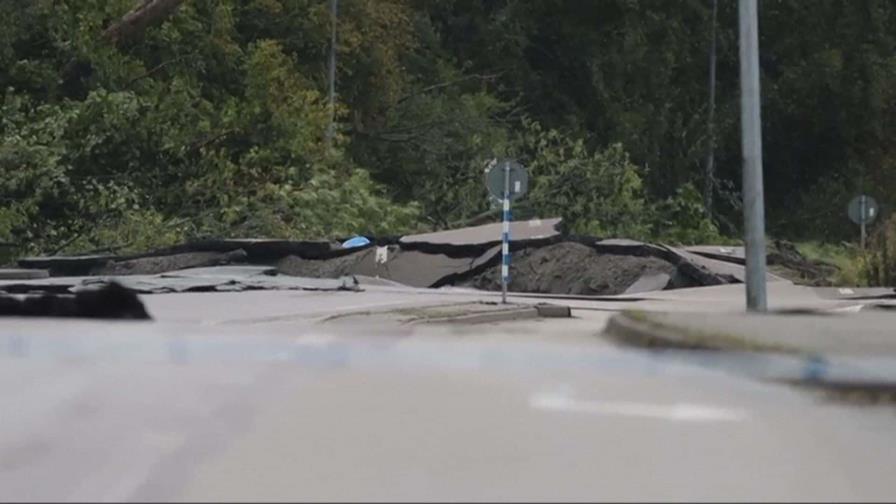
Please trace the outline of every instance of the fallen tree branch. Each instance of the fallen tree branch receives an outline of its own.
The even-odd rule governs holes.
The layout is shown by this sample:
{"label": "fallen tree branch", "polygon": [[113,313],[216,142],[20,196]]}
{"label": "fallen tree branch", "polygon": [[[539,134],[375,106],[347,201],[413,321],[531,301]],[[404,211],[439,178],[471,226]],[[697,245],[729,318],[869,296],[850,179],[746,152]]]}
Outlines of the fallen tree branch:
{"label": "fallen tree branch", "polygon": [[49,256],[55,256],[61,252],[84,235],[84,230],[78,231],[72,236],[67,240],[50,251]]}
{"label": "fallen tree branch", "polygon": [[470,80],[476,79],[486,81],[494,80],[505,72],[499,72],[492,74],[474,74],[468,75],[455,79],[431,85],[398,99],[395,103],[396,106],[414,97],[440,89],[448,87]]}
{"label": "fallen tree branch", "polygon": [[141,0],[140,4],[127,13],[119,20],[104,30],[103,37],[110,42],[117,45],[139,38],[149,26],[161,23],[171,15],[185,0]]}
{"label": "fallen tree branch", "polygon": [[130,80],[125,86],[126,89],[131,87],[135,83],[143,79],[150,77],[170,64],[178,62],[195,55],[192,52],[191,54],[183,55],[173,59],[165,61],[156,66],[142,74]]}
{"label": "fallen tree branch", "polygon": [[187,150],[189,152],[194,152],[214,143],[226,137],[240,131],[236,128],[232,128],[223,131],[213,136],[203,140],[199,141],[198,140],[191,143]]}

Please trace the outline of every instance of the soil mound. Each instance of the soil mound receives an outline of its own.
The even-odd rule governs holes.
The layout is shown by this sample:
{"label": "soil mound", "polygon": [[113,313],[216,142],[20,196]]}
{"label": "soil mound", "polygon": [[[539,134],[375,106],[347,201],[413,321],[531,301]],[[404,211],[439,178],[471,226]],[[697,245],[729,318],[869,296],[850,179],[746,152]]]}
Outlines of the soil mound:
{"label": "soil mound", "polygon": [[[562,242],[540,248],[528,249],[514,253],[511,264],[511,281],[508,287],[509,291],[539,293],[586,295],[611,295],[623,293],[644,276],[668,275],[670,279],[676,277],[676,267],[668,262],[657,257],[609,254],[601,253],[586,245],[573,242]],[[490,269],[460,284],[486,290],[501,290],[499,268]]]}

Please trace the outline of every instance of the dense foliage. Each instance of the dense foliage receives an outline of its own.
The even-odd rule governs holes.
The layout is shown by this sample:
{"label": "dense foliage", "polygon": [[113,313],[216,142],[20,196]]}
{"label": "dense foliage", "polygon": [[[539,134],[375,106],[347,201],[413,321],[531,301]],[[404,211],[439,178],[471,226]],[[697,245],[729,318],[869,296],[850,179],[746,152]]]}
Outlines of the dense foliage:
{"label": "dense foliage", "polygon": [[[710,220],[701,197],[709,138],[706,118],[712,0],[682,0],[674,2],[523,0],[341,0],[338,19],[338,72],[335,138],[328,144],[327,60],[330,32],[329,0],[185,0],[137,33],[111,36],[109,28],[134,8],[154,0],[1,0],[0,9],[0,240],[8,253],[140,249],[202,236],[338,237],[358,233],[398,233],[481,221],[496,215],[483,186],[482,171],[489,158],[514,155],[531,169],[531,193],[520,205],[520,215],[564,216],[573,233],[693,242],[739,235],[740,163],[736,2],[719,1],[714,203]],[[896,94],[896,5],[886,0],[762,0],[760,14],[766,190],[770,232],[791,238],[850,239],[856,230],[845,218],[845,201],[862,189],[890,208],[896,184],[893,107]]]}

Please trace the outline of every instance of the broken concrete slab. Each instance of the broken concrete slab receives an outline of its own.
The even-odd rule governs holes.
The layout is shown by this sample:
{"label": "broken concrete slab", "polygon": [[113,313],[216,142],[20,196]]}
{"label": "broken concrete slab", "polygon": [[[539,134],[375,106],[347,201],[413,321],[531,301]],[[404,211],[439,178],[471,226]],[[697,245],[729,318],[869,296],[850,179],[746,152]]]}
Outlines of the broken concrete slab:
{"label": "broken concrete slab", "polygon": [[50,276],[74,276],[89,275],[92,270],[102,267],[118,257],[113,255],[79,255],[75,256],[52,256],[32,257],[22,258],[17,261],[20,267],[28,269],[43,269],[48,271]]}
{"label": "broken concrete slab", "polygon": [[116,283],[135,292],[146,294],[163,293],[225,291],[260,290],[360,290],[358,282],[352,276],[335,279],[305,278],[281,275],[271,276],[271,267],[233,267],[223,266],[214,268],[200,268],[155,275],[56,277],[47,279],[12,281],[0,281],[0,292],[20,294],[45,292],[52,293],[70,293],[112,283]]}
{"label": "broken concrete slab", "polygon": [[113,260],[89,272],[94,275],[133,275],[137,274],[148,275],[190,268],[204,267],[245,262],[249,257],[242,248],[227,252],[188,252],[123,260]]}
{"label": "broken concrete slab", "polygon": [[258,275],[246,276],[230,276],[223,274],[216,275],[187,275],[177,276],[165,275],[142,277],[120,277],[107,279],[95,278],[87,281],[82,284],[89,285],[96,282],[116,281],[137,292],[149,294],[158,293],[201,292],[228,292],[250,290],[308,290],[359,291],[360,287],[351,277],[336,279],[303,278],[295,277]]}
{"label": "broken concrete slab", "polygon": [[475,273],[497,260],[501,248],[495,245],[479,256],[454,258],[444,254],[434,254],[411,250],[404,250],[398,246],[392,245],[384,248],[378,257],[376,249],[367,249],[356,254],[329,260],[309,260],[296,257],[286,258],[278,263],[278,269],[285,274],[329,278],[350,274],[384,279],[404,285],[415,287],[437,287],[450,284],[464,277]]}
{"label": "broken concrete slab", "polygon": [[336,278],[350,274],[361,274],[358,270],[358,264],[366,257],[373,254],[373,249],[368,248],[348,255],[327,259],[308,259],[293,255],[288,256],[275,263],[279,272],[287,275],[316,278]]}
{"label": "broken concrete slab", "polygon": [[[834,265],[821,261],[809,259],[802,255],[794,244],[783,240],[771,240],[767,246],[767,258],[768,271],[776,278],[783,278],[787,280],[808,285],[823,286],[832,285],[832,279],[839,269]],[[720,246],[703,245],[697,246],[683,247],[687,251],[711,259],[735,264],[745,266],[745,249],[741,246]]]}
{"label": "broken concrete slab", "polygon": [[[481,250],[501,242],[502,230],[502,222],[459,229],[405,236],[400,239],[399,243],[403,249],[429,251],[454,255],[461,253],[466,250]],[[562,221],[559,217],[548,219],[535,219],[524,221],[513,221],[510,226],[510,234],[513,242],[520,243],[533,241],[547,242],[560,236],[559,227]]]}
{"label": "broken concrete slab", "polygon": [[682,247],[685,251],[706,257],[712,259],[744,265],[745,263],[745,250],[743,246],[725,246],[699,245],[693,246]]}
{"label": "broken concrete slab", "polygon": [[655,274],[648,274],[641,277],[633,284],[628,287],[624,292],[624,294],[632,294],[664,290],[669,285],[672,278],[668,273],[657,273]]}
{"label": "broken concrete slab", "polygon": [[49,277],[49,271],[42,269],[32,269],[10,268],[0,268],[0,280],[32,279],[47,278]]}
{"label": "broken concrete slab", "polygon": [[162,273],[158,276],[165,278],[208,276],[216,277],[221,276],[235,278],[241,278],[259,276],[273,276],[278,274],[277,268],[273,266],[243,265],[224,265],[220,266],[197,267]]}
{"label": "broken concrete slab", "polygon": [[[730,262],[713,259],[689,252],[680,248],[666,246],[666,248],[673,252],[685,261],[698,266],[722,278],[730,278],[741,283],[745,282],[746,278],[746,270],[744,266]],[[768,272],[766,276],[768,282],[786,282],[788,280]]]}
{"label": "broken concrete slab", "polygon": [[676,266],[676,270],[672,277],[668,288],[686,288],[690,287],[726,284],[739,281],[725,271],[714,271],[693,260],[696,255],[686,256],[673,248],[662,245],[656,245],[628,239],[603,239],[590,244],[597,250],[602,253],[643,257],[656,257],[664,260]]}
{"label": "broken concrete slab", "polygon": [[661,257],[665,252],[662,247],[634,240],[626,239],[611,238],[594,241],[591,244],[598,252],[610,254],[623,255],[649,256]]}
{"label": "broken concrete slab", "polygon": [[[448,285],[476,285],[481,288],[497,289],[497,271],[488,272],[488,268],[497,265],[500,258],[500,223],[440,232],[407,236],[400,238],[372,239],[370,246],[342,249],[337,242],[254,239],[230,239],[197,241],[143,255],[124,257],[105,256],[89,258],[99,264],[73,276],[88,275],[113,276],[158,274],[192,268],[239,264],[274,266],[282,273],[295,277],[328,279],[356,275],[393,282],[412,287],[440,287]],[[520,221],[512,223],[510,248],[514,255],[514,291],[591,295],[631,293],[663,288],[682,288],[743,281],[743,268],[739,265],[716,261],[680,249],[623,239],[599,239],[586,237],[560,237],[561,218]],[[235,280],[230,284],[212,282],[203,289],[232,289],[249,288]],[[542,258],[520,270],[520,261],[528,257]],[[573,254],[555,254],[560,249]],[[56,264],[66,258],[53,258]],[[48,284],[41,288],[60,288]]]}
{"label": "broken concrete slab", "polygon": [[367,275],[353,275],[360,285],[365,286],[365,285],[374,286],[397,287],[408,287],[410,286],[391,280],[383,278],[366,276]]}
{"label": "broken concrete slab", "polygon": [[443,254],[430,254],[418,251],[407,251],[395,246],[390,246],[385,261],[377,262],[375,253],[364,254],[351,272],[355,274],[384,278],[414,287],[438,287],[452,283],[457,279],[474,272],[496,257],[500,249],[496,246],[478,257],[470,258],[453,258]]}
{"label": "broken concrete slab", "polygon": [[292,255],[307,258],[322,258],[335,257],[356,251],[357,249],[346,250],[328,241],[305,241],[270,239],[208,239],[183,244],[143,254],[128,256],[120,259],[138,259],[148,257],[186,253],[207,252],[227,253],[242,250],[246,253],[247,260],[251,262],[271,262]]}
{"label": "broken concrete slab", "polygon": [[318,291],[346,291],[359,292],[363,291],[357,279],[353,276],[345,276],[334,279],[304,278],[291,277],[280,275],[275,276],[255,276],[243,279],[238,282],[248,290],[295,290]]}
{"label": "broken concrete slab", "polygon": [[674,248],[662,245],[656,245],[628,239],[604,239],[593,243],[592,246],[601,253],[646,257],[650,256],[660,258],[676,266],[677,270],[672,276],[670,288],[684,288],[696,286],[719,285],[738,281],[735,277],[731,276],[728,271],[714,271],[693,259],[701,257],[692,254],[687,256]]}

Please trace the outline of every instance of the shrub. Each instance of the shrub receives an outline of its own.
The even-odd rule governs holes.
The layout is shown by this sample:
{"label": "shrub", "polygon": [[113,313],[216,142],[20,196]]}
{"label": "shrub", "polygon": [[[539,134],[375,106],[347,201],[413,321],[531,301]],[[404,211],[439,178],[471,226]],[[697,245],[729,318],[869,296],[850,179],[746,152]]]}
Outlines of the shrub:
{"label": "shrub", "polygon": [[881,223],[872,234],[862,260],[862,270],[864,278],[869,285],[882,286],[892,286],[896,280],[896,214]]}

